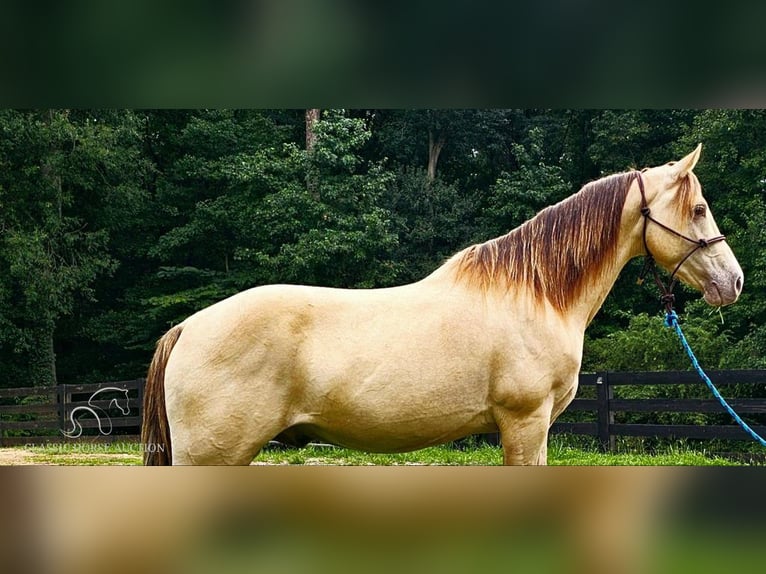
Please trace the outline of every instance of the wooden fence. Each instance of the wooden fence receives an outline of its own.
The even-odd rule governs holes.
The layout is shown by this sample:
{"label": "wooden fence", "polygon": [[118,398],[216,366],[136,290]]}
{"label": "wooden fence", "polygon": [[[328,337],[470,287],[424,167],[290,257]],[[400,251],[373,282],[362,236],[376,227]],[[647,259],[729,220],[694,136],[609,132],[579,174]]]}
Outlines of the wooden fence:
{"label": "wooden fence", "polygon": [[[749,436],[734,422],[692,371],[673,372],[614,372],[580,375],[578,394],[561,419],[590,419],[578,422],[555,422],[552,433],[568,433],[595,436],[604,451],[614,450],[616,436],[751,440]],[[30,388],[0,389],[0,446],[81,440],[100,442],[139,440],[144,379],[84,385],[62,385],[50,388]],[[711,371],[710,377],[726,397],[732,385],[744,385],[753,397],[732,399],[728,402],[762,436],[766,435],[766,427],[753,419],[766,420],[766,370],[742,370],[738,371]],[[651,413],[650,418],[663,413],[723,413],[727,424],[662,424],[655,422],[621,422],[628,413]],[[648,385],[698,385],[702,398],[622,398],[620,387]],[[95,394],[99,391],[116,388],[127,390],[129,414],[125,415],[110,401],[120,392],[113,390]],[[67,437],[62,431],[73,431],[73,419],[83,427],[82,435],[75,439]],[[497,442],[498,436],[484,435],[491,442]]]}
{"label": "wooden fence", "polygon": [[[567,409],[567,413],[588,412],[595,414],[595,422],[555,422],[551,430],[555,433],[569,433],[596,436],[602,451],[615,451],[615,436],[661,437],[707,439],[753,440],[750,436],[737,425],[693,371],[667,371],[663,372],[609,372],[597,374],[581,374],[579,380],[580,388],[577,396]],[[766,370],[730,370],[726,371],[709,371],[708,375],[724,397],[731,395],[726,391],[734,385],[748,386],[754,398],[727,399],[732,408],[746,420],[753,430],[762,436],[766,436],[766,426],[752,422],[752,415],[766,415]],[[648,422],[638,423],[614,422],[626,413],[685,413],[724,414],[729,424],[660,424]],[[701,394],[708,398],[620,398],[619,387],[647,385],[695,385],[701,388]],[[581,398],[586,393],[589,387],[595,387],[595,398]]]}
{"label": "wooden fence", "polygon": [[28,444],[79,442],[86,441],[98,442],[139,441],[144,382],[143,378],[129,381],[49,387],[0,388],[0,446],[8,446]]}

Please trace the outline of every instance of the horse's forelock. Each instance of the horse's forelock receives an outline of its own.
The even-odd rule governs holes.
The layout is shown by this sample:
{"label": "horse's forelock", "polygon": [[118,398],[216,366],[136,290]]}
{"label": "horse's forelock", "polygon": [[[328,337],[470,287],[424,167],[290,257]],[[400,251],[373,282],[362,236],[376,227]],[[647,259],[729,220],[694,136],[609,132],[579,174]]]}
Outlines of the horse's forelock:
{"label": "horse's forelock", "polygon": [[675,204],[678,210],[678,214],[682,218],[691,214],[693,208],[701,194],[701,186],[697,178],[691,172],[679,181],[677,192],[677,199]]}

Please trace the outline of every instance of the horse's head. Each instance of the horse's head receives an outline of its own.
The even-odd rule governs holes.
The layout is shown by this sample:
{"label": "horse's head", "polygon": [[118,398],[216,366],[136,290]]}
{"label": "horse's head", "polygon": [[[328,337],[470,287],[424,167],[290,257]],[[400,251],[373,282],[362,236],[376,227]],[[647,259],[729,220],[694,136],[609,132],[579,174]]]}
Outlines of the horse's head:
{"label": "horse's head", "polygon": [[743,272],[731,249],[724,239],[702,194],[701,185],[692,171],[700,156],[701,143],[694,151],[679,161],[645,170],[637,177],[637,183],[643,186],[641,210],[643,217],[639,217],[642,251],[648,251],[658,264],[671,273],[673,279],[677,278],[702,292],[705,300],[709,305],[720,306],[734,303],[738,298],[743,286]]}

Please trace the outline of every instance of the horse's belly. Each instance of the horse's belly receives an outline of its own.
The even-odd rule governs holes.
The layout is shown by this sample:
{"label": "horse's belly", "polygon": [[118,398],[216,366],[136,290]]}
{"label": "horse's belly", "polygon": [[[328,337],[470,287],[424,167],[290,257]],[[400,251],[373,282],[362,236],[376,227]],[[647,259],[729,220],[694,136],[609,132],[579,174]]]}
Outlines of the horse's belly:
{"label": "horse's belly", "polygon": [[488,401],[492,370],[491,353],[486,345],[484,331],[476,326],[476,322],[434,312],[406,313],[387,310],[365,317],[361,310],[355,314],[339,313],[331,321],[317,322],[298,355],[303,388],[293,396],[301,397],[295,406],[293,424],[301,424],[323,440],[362,450],[385,452],[405,451],[450,441],[472,433],[492,432],[495,428]]}
{"label": "horse's belly", "polygon": [[470,434],[495,431],[496,427],[486,402],[486,393],[474,385],[429,385],[422,383],[417,385],[372,388],[368,385],[345,385],[324,397],[294,419],[296,428],[309,439],[319,439],[351,448],[375,452],[402,452],[448,442]]}
{"label": "horse's belly", "polygon": [[[384,453],[405,452],[453,441],[468,435],[497,431],[497,426],[491,421],[480,415],[471,419],[445,424],[443,419],[438,421],[421,419],[417,424],[411,424],[405,421],[392,422],[384,425],[371,425],[359,420],[350,425],[339,425],[333,422],[321,421],[311,424],[301,424],[286,430],[285,436],[294,438],[287,443],[301,445],[317,440],[361,451]],[[299,437],[297,442],[294,437]]]}

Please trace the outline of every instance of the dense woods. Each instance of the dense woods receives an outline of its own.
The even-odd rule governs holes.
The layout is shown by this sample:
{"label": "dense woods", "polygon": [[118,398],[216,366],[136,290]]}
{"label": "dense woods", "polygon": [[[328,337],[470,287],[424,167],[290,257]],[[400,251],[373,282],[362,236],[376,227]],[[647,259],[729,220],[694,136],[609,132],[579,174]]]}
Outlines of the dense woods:
{"label": "dense woods", "polygon": [[[167,328],[196,310],[246,288],[267,283],[286,282],[357,288],[392,286],[420,279],[461,247],[505,233],[543,208],[577,191],[585,183],[602,175],[676,160],[703,142],[703,157],[695,170],[718,222],[745,270],[745,290],[739,303],[718,313],[703,304],[696,293],[682,289],[678,298],[688,336],[703,363],[710,368],[766,368],[766,268],[764,190],[766,183],[766,112],[746,110],[383,110],[0,110],[0,387],[113,380],[143,376],[156,340]],[[652,285],[636,286],[639,261],[627,267],[587,334],[584,370],[688,368],[671,332],[663,328]]]}

